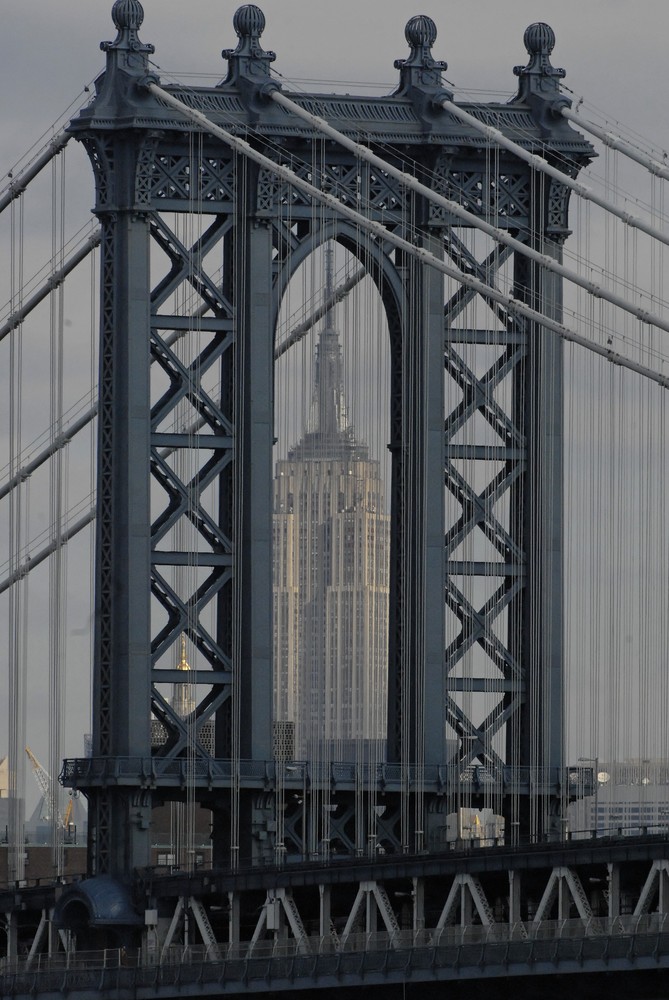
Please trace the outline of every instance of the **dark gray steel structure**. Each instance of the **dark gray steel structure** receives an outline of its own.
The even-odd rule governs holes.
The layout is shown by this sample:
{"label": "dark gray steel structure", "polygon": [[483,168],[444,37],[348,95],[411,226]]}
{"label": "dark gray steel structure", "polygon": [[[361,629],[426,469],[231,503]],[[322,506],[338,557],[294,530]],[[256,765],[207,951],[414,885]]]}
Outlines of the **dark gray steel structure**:
{"label": "dark gray steel structure", "polygon": [[[63,783],[84,790],[90,803],[89,874],[120,876],[149,864],[151,805],[184,797],[187,785],[199,803],[214,810],[215,861],[219,866],[270,862],[278,763],[272,762],[272,612],[271,529],[274,331],[281,297],[297,267],[323,242],[334,238],[359,258],[380,290],[390,329],[391,379],[392,523],[388,766],[364,776],[368,786],[385,791],[384,837],[390,851],[411,853],[434,849],[447,793],[489,782],[501,789],[509,831],[555,836],[557,805],[566,794],[562,739],[562,363],[560,340],[491,303],[495,330],[464,329],[458,319],[473,294],[462,288],[445,305],[442,276],[330,214],[315,211],[309,199],[208,135],[200,135],[146,91],[152,48],[137,37],[144,15],[138,0],[116,0],[113,10],[117,39],[104,44],[108,62],[91,103],[69,126],[86,146],[94,169],[102,237],[102,275],[94,737],[94,758],[65,761]],[[501,151],[494,166],[486,140],[441,109],[443,64],[431,56],[437,32],[429,18],[416,16],[407,24],[408,58],[398,61],[399,89],[389,98],[296,94],[294,99],[424,182],[558,260],[567,234],[568,191],[555,181],[536,182],[529,167]],[[560,279],[500,246],[478,261],[463,236],[460,222],[320,137],[268,100],[274,56],[260,46],[265,16],[249,4],[235,14],[238,47],[227,51],[228,75],[216,88],[166,88],[188,104],[354,208],[486,281],[511,265],[514,297],[555,318],[561,313]],[[559,77],[549,60],[554,38],[545,24],[527,30],[528,66],[516,68],[520,88],[512,103],[472,106],[469,110],[575,177],[593,149],[560,115]],[[164,664],[185,630],[209,669],[199,671],[195,730],[215,719],[216,756],[209,756],[159,688],[184,679]],[[352,792],[357,776],[344,764],[337,770],[282,775],[282,787],[337,784],[340,806],[330,817],[331,833],[348,853],[359,853]],[[482,376],[474,372],[457,347],[494,341],[500,352]],[[467,714],[461,692],[491,691],[500,695],[496,709],[480,722]],[[478,528],[493,547],[495,559],[462,562],[455,551]],[[465,678],[461,664],[472,648],[482,648],[496,672]],[[496,587],[481,607],[466,599],[464,580],[473,576]],[[480,442],[463,444],[459,431],[476,412],[488,427]],[[286,813],[286,823],[298,853],[304,850],[302,817]],[[462,509],[457,522],[444,525],[444,485]],[[462,392],[456,408],[445,411],[445,372]],[[167,743],[151,751],[151,714],[168,731]],[[459,738],[458,760],[446,761],[446,732]],[[401,794],[411,795],[411,828],[401,822]],[[177,344],[189,330],[197,347],[184,359]],[[478,471],[493,462],[498,471],[482,490]],[[175,426],[179,406],[189,405],[193,424]],[[174,294],[186,284],[191,294],[177,314]],[[447,642],[446,607],[460,625]],[[505,378],[511,387],[506,407],[497,390]],[[504,497],[510,513],[505,524],[495,512]],[[177,220],[201,218],[195,229]],[[182,571],[182,589],[171,582]]]}

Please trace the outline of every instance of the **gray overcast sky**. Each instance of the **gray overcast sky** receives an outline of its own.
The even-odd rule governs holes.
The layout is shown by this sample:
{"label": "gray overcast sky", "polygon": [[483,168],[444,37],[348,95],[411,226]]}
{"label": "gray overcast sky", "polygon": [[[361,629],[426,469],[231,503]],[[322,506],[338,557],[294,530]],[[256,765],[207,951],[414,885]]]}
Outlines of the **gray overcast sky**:
{"label": "gray overcast sky", "polygon": [[[398,78],[392,62],[407,55],[404,26],[410,16],[422,12],[434,18],[440,31],[433,55],[448,62],[447,78],[464,92],[511,95],[517,86],[512,66],[526,62],[522,33],[531,21],[546,20],[558,36],[552,63],[567,70],[565,85],[600,109],[634,129],[661,150],[669,148],[666,96],[669,80],[666,46],[669,35],[669,1],[665,0],[454,0],[448,2],[389,0],[268,0],[262,5],[268,21],[262,44],[278,53],[274,68],[302,89],[310,89],[313,78],[332,82],[331,90],[361,91],[363,84],[380,85],[391,91]],[[3,4],[0,43],[0,81],[4,98],[0,111],[0,186],[4,186],[4,175],[105,64],[98,42],[114,37],[110,0],[27,0]],[[231,18],[239,3],[222,0],[146,0],[142,40],[156,45],[155,60],[166,80],[200,73],[222,78],[227,68],[219,52],[236,44]],[[68,724],[66,753],[81,753],[81,717],[86,714],[86,697],[74,682],[71,698],[74,719]],[[44,758],[44,691],[41,710],[31,707],[28,739]],[[75,586],[71,604],[82,601],[81,612],[72,615],[71,636],[86,627],[86,583],[83,579],[79,594]],[[6,614],[0,608],[0,657],[6,648]],[[0,718],[0,756],[5,751],[4,714]],[[82,661],[87,658],[84,646],[77,652]]]}

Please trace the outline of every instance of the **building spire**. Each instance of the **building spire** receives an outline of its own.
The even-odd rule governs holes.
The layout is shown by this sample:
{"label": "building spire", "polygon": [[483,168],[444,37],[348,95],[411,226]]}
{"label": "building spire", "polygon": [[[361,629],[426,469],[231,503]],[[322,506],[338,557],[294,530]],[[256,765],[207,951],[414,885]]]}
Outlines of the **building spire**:
{"label": "building spire", "polygon": [[348,416],[344,394],[344,378],[342,368],[341,346],[338,333],[334,324],[334,249],[331,242],[325,247],[325,299],[328,304],[328,309],[318,342],[316,353],[316,372],[310,424],[310,429],[329,441],[348,431]]}
{"label": "building spire", "polygon": [[[195,709],[195,703],[190,686],[190,678],[185,678],[183,682],[174,685],[172,706],[180,717],[184,718],[190,714]],[[185,673],[190,673],[192,668],[187,660],[186,653],[186,634],[182,632],[180,641],[181,653],[181,657],[176,669]]]}
{"label": "building spire", "polygon": [[368,459],[368,447],[356,440],[353,426],[349,421],[344,389],[342,351],[338,332],[335,325],[335,290],[334,247],[331,241],[324,249],[325,283],[325,297],[326,311],[316,350],[314,368],[314,381],[309,418],[305,434],[297,445],[290,450],[289,457],[296,459],[342,458],[360,460]]}
{"label": "building spire", "polygon": [[329,441],[348,431],[348,417],[344,391],[341,347],[338,333],[334,324],[335,315],[334,290],[334,250],[331,242],[325,246],[325,299],[327,306],[324,324],[319,337],[315,362],[315,378],[309,427],[309,432]]}

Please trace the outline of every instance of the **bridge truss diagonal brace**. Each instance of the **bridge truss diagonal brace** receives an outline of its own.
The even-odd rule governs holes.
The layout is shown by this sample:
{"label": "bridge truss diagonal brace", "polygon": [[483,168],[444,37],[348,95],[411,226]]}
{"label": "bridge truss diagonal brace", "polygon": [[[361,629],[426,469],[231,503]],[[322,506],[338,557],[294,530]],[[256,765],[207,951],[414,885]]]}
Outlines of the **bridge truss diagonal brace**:
{"label": "bridge truss diagonal brace", "polygon": [[221,952],[214,932],[203,904],[196,897],[190,896],[188,903],[191,911],[194,917],[204,943],[206,947],[206,952],[208,960],[213,961],[221,961]]}
{"label": "bridge truss diagonal brace", "polygon": [[451,438],[463,428],[468,419],[478,411],[504,443],[513,444],[517,447],[521,446],[517,429],[494,397],[494,390],[513,370],[525,354],[524,348],[505,353],[481,378],[477,378],[457,353],[447,347],[445,354],[445,369],[461,390],[463,395],[462,401],[448,417],[446,423],[447,432]]}
{"label": "bridge truss diagonal brace", "polygon": [[555,868],[551,873],[533,920],[535,924],[550,918],[551,910],[557,898],[559,920],[568,919],[570,902],[575,904],[579,916],[584,922],[592,918],[592,911],[578,873],[570,868],[561,866]]}
{"label": "bridge truss diagonal brace", "polygon": [[175,352],[154,331],[152,335],[152,355],[176,387],[168,396],[165,404],[155,407],[156,412],[152,414],[153,423],[157,426],[162,417],[162,410],[173,411],[180,400],[187,397],[200,416],[207,422],[216,433],[223,435],[231,435],[234,429],[219,408],[202,386],[201,380],[204,373],[217,361],[228,345],[223,340],[211,349],[204,349],[188,367],[180,361]]}
{"label": "bridge truss diagonal brace", "polygon": [[460,504],[464,513],[447,533],[446,538],[447,552],[450,557],[464,540],[478,526],[501,556],[507,560],[521,561],[523,552],[518,543],[500,523],[493,513],[494,507],[505,493],[510,490],[524,469],[524,462],[520,461],[506,464],[511,467],[503,469],[485,488],[479,495],[471,485],[450,463],[446,463],[445,476],[445,485]]}
{"label": "bridge truss diagonal brace", "polygon": [[186,904],[185,897],[179,897],[161,949],[160,961],[161,965],[165,962],[167,955],[176,935],[179,925],[182,919]]}
{"label": "bridge truss diagonal brace", "polygon": [[212,572],[204,582],[190,597],[188,601],[180,599],[176,592],[154,566],[152,576],[151,587],[152,593],[170,615],[170,621],[163,631],[154,640],[152,647],[152,658],[155,662],[160,653],[176,642],[181,633],[188,630],[194,609],[198,615],[198,623],[190,628],[193,639],[201,653],[211,662],[214,667],[222,665],[226,670],[230,668],[230,660],[211,636],[199,619],[201,612],[231,579],[231,572],[225,568],[222,572]]}
{"label": "bridge truss diagonal brace", "polygon": [[364,929],[366,934],[375,933],[377,929],[377,917],[380,915],[393,947],[399,947],[400,931],[399,924],[384,886],[375,881],[362,881],[360,885],[340,939],[340,948],[344,948],[348,939],[360,922],[364,913]]}
{"label": "bridge truss diagonal brace", "polygon": [[669,861],[661,859],[653,862],[651,868],[643,886],[634,911],[634,917],[648,914],[655,899],[657,896],[657,913],[669,913]]}
{"label": "bridge truss diagonal brace", "polygon": [[295,940],[300,953],[307,954],[311,951],[309,940],[301,916],[290,891],[283,888],[278,888],[269,892],[261,910],[249,947],[250,956],[262,938],[264,932],[272,932],[279,937],[286,929],[286,921]]}
{"label": "bridge truss diagonal brace", "polygon": [[[214,712],[214,708],[210,707],[208,712],[200,712],[201,704],[198,708],[196,722],[196,733],[194,741],[191,735],[187,724],[184,720],[165,699],[155,686],[161,680],[154,677],[151,696],[151,710],[158,720],[175,739],[175,743],[170,749],[170,757],[175,758],[186,748],[191,747],[199,759],[208,760],[210,755],[205,751],[200,741],[202,727]],[[229,690],[226,690],[223,697],[229,696]]]}
{"label": "bridge truss diagonal brace", "polygon": [[[182,896],[178,899],[161,948],[160,964],[165,963],[169,954],[169,950],[177,937],[180,928],[189,909],[192,914],[206,949],[207,961],[220,961],[222,957],[219,945],[205,908],[201,901],[193,896],[188,897]],[[185,940],[182,944],[188,944]]]}
{"label": "bridge truss diagonal brace", "polygon": [[471,904],[473,903],[483,926],[490,926],[494,921],[493,912],[483,890],[479,879],[467,873],[463,873],[455,876],[445,903],[434,931],[438,934],[452,921],[459,908],[461,926],[467,926],[471,921]]}
{"label": "bridge truss diagonal brace", "polygon": [[221,313],[230,319],[231,315],[230,304],[221,293],[215,280],[206,273],[200,261],[220,242],[230,228],[231,222],[227,219],[221,219],[215,222],[203,236],[190,248],[182,243],[161,216],[153,214],[151,232],[154,240],[166,254],[172,263],[172,270],[160,283],[152,294],[152,306],[156,311],[183,282],[187,282],[192,286],[193,295],[202,299],[205,311],[211,309],[215,315]]}
{"label": "bridge truss diagonal brace", "polygon": [[50,922],[50,916],[47,910],[43,909],[39,923],[26,960],[26,967],[30,968],[36,956],[40,951],[43,939],[48,930]]}

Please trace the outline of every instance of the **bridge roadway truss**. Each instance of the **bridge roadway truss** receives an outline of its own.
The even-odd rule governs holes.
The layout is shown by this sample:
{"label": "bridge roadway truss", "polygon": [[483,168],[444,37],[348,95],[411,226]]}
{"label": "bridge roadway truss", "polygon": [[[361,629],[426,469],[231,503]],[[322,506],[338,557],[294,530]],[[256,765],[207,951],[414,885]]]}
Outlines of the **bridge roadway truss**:
{"label": "bridge roadway truss", "polygon": [[[494,786],[507,824],[507,840],[556,839],[569,788],[562,744],[562,357],[559,339],[489,301],[490,329],[466,329],[462,317],[474,294],[463,287],[444,303],[442,276],[330,210],[317,210],[304,192],[192,126],[148,91],[152,48],[138,38],[144,14],[138,0],[117,0],[112,10],[118,37],[104,45],[107,63],[92,101],[68,126],[92,159],[101,232],[101,327],[93,758],[65,761],[61,780],[86,794],[89,805],[88,880],[59,899],[59,928],[69,945],[123,939],[132,948],[159,944],[184,932],[169,882],[146,882],[152,905],[137,900],[150,859],[152,807],[189,798],[213,814],[213,855],[216,872],[271,868],[282,856],[323,861],[319,940],[329,935],[329,861],[333,851],[354,858],[382,849],[407,865],[398,890],[373,873],[350,883],[337,918],[346,913],[345,943],[380,926],[393,942],[405,932],[388,892],[413,892],[412,930],[438,929],[420,900],[427,889],[409,870],[443,849],[447,814],[464,795],[476,806]],[[300,264],[329,239],[356,255],[375,283],[387,314],[390,347],[391,565],[388,764],[371,769],[346,762],[327,768],[272,758],[272,487],[274,334],[281,297]],[[308,127],[269,99],[273,54],[262,50],[263,13],[248,4],[235,13],[236,49],[225,51],[229,74],[216,88],[166,87],[177,98],[388,230],[492,283],[510,274],[514,298],[555,319],[561,318],[561,278],[508,249],[490,245],[478,256],[462,222]],[[554,179],[536,182],[528,165],[502,150],[492,153],[484,137],[443,109],[442,64],[431,56],[437,29],[428,17],[415,17],[407,24],[408,58],[398,61],[399,88],[390,98],[298,94],[294,101],[382,152],[389,162],[558,261],[567,235],[569,190]],[[519,90],[512,103],[471,106],[471,112],[576,177],[594,150],[563,118],[549,27],[535,24],[527,30],[528,66],[516,68]],[[247,898],[213,876],[176,895],[211,949],[248,931]],[[262,886],[255,949],[266,936],[313,937],[314,904],[291,892],[299,867],[286,866],[270,899]],[[488,898],[471,875],[441,900],[442,932],[454,915],[478,913],[483,926],[499,900],[515,898],[507,883]],[[163,694],[164,686],[183,682],[174,653],[184,631],[198,652],[195,710],[183,719]],[[552,887],[560,901],[571,895],[583,922],[577,877],[562,873]],[[481,720],[470,711],[471,694],[497,692],[496,708]],[[232,914],[225,936],[206,901],[213,891]],[[478,532],[487,542],[486,558],[463,559],[463,545]],[[98,889],[128,892],[128,908],[109,895],[106,923]],[[459,516],[445,524],[445,491],[458,503]],[[458,757],[447,763],[445,734],[458,738]],[[306,804],[315,794],[328,804],[318,819]],[[214,722],[215,753],[208,753],[202,734]],[[458,390],[458,404],[446,407],[446,383]],[[486,366],[470,362],[475,347],[485,347]],[[277,814],[283,815],[284,841],[277,841]],[[372,796],[383,796],[383,809],[368,809]],[[480,429],[480,440],[462,434],[467,425]],[[165,738],[155,747],[151,719]],[[486,591],[481,605],[466,596]]]}
{"label": "bridge roadway truss", "polygon": [[[659,989],[669,965],[669,843],[665,835],[510,848],[500,847],[418,856],[301,864],[287,868],[251,868],[237,872],[205,871],[192,874],[140,871],[132,890],[111,879],[89,879],[67,886],[37,886],[23,891],[23,910],[16,911],[14,891],[0,893],[0,912],[6,913],[6,933],[23,957],[1,960],[0,991],[6,997],[42,996],[163,997],[304,991],[326,988],[343,997],[358,985],[392,990],[395,984],[427,990],[440,981],[471,990],[471,979],[485,979],[490,996],[507,996],[500,983],[514,977],[513,992],[551,996],[549,976],[560,975],[560,989],[578,996],[594,996],[591,975],[614,974],[611,996],[639,996],[642,983]],[[129,913],[142,914],[144,933],[133,941],[128,926]],[[62,942],[47,932],[51,913]]]}

